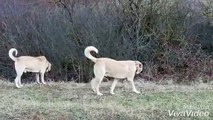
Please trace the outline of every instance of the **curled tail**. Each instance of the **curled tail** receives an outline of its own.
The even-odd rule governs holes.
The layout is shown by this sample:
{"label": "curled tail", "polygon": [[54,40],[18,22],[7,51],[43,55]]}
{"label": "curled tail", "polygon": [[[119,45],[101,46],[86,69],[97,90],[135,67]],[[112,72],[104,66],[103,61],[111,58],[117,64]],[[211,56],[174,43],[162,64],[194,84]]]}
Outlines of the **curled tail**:
{"label": "curled tail", "polygon": [[[18,52],[15,48],[11,48],[9,51],[9,57],[14,61],[18,60],[16,59],[18,58],[14,57],[17,56]],[[15,56],[12,54],[15,52]]]}
{"label": "curled tail", "polygon": [[97,59],[96,57],[95,59],[94,55],[93,57],[90,52],[93,51],[97,53],[98,53],[98,49],[93,46],[89,46],[85,48],[84,53],[86,57],[96,63]]}

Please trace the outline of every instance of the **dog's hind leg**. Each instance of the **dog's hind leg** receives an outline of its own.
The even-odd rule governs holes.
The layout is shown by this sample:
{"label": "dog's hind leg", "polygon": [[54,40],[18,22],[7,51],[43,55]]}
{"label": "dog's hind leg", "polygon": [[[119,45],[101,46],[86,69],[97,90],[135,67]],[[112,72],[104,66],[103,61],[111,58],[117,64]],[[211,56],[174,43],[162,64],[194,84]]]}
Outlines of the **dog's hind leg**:
{"label": "dog's hind leg", "polygon": [[111,87],[110,94],[113,94],[111,95],[115,94],[114,91],[116,85],[118,81],[118,79],[114,79],[114,80]]}
{"label": "dog's hind leg", "polygon": [[36,80],[38,84],[41,84],[39,77],[39,73],[36,73]]}
{"label": "dog's hind leg", "polygon": [[135,85],[133,79],[134,78],[127,78],[128,81],[130,81],[132,86],[133,92],[137,93],[141,93],[140,92],[136,90]]}
{"label": "dog's hind leg", "polygon": [[17,75],[15,79],[15,84],[17,88],[21,88],[23,86],[18,85],[21,83],[18,81],[22,81],[19,79],[21,79],[21,75]]}
{"label": "dog's hind leg", "polygon": [[21,83],[21,77],[24,71],[24,67],[23,69],[22,66],[15,66],[16,71],[17,75],[15,79],[15,84],[17,88],[21,88],[23,85]]}
{"label": "dog's hind leg", "polygon": [[96,93],[95,82],[96,82],[94,77],[91,81],[91,86],[92,90]]}
{"label": "dog's hind leg", "polygon": [[104,94],[100,93],[99,88],[104,76],[103,77],[97,78],[95,78],[95,88],[97,95],[102,95]]}
{"label": "dog's hind leg", "polygon": [[95,74],[94,83],[95,90],[98,96],[99,95],[103,95],[101,92],[100,94],[99,87],[103,79],[106,72],[104,66],[104,64],[100,63],[98,63],[94,65],[94,76]]}
{"label": "dog's hind leg", "polygon": [[22,87],[24,86],[21,84],[21,75],[19,81],[19,86]]}

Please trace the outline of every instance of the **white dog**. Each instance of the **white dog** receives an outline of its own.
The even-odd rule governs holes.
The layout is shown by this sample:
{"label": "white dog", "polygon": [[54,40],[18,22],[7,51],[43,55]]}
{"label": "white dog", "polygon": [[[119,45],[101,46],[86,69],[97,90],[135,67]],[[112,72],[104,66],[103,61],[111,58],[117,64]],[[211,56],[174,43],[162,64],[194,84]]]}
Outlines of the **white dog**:
{"label": "white dog", "polygon": [[17,88],[21,88],[23,85],[21,83],[21,77],[24,71],[25,72],[35,72],[36,74],[36,79],[39,84],[40,84],[39,77],[39,73],[41,76],[41,80],[43,84],[47,84],[44,81],[44,76],[45,72],[47,72],[51,70],[51,63],[47,60],[45,56],[31,57],[33,56],[22,56],[18,57],[13,56],[14,51],[16,56],[17,56],[18,51],[14,48],[11,48],[9,51],[9,56],[15,63],[15,68],[17,75],[15,79],[15,84]]}
{"label": "white dog", "polygon": [[111,87],[110,94],[114,94],[114,89],[117,83],[118,79],[122,78],[126,78],[129,82],[130,81],[134,92],[136,93],[140,93],[140,92],[136,90],[133,79],[134,79],[135,74],[139,74],[142,70],[143,67],[141,63],[142,62],[129,60],[125,61],[117,61],[113,59],[107,58],[96,58],[89,53],[92,51],[98,53],[98,49],[93,46],[90,46],[86,48],[84,52],[85,56],[91,60],[95,63],[94,68],[94,73],[95,77],[96,78],[92,79],[91,84],[93,91],[97,93],[97,95],[103,95],[99,90],[99,86],[104,76],[107,76],[115,78],[113,82]]}

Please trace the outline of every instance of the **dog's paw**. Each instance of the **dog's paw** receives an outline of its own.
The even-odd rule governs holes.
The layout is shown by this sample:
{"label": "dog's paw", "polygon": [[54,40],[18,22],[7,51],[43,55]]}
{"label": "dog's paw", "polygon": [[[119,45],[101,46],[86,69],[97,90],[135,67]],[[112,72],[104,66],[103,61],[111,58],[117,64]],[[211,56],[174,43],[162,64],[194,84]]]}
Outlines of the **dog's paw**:
{"label": "dog's paw", "polygon": [[141,92],[137,91],[133,91],[138,94]]}
{"label": "dog's paw", "polygon": [[20,86],[16,85],[16,88],[21,88],[23,86]]}
{"label": "dog's paw", "polygon": [[96,90],[94,89],[91,90],[96,93]]}
{"label": "dog's paw", "polygon": [[114,92],[110,92],[111,96],[112,95],[116,94]]}
{"label": "dog's paw", "polygon": [[41,82],[37,82],[37,84],[43,84]]}
{"label": "dog's paw", "polygon": [[104,94],[100,93],[97,93],[97,95],[102,96]]}
{"label": "dog's paw", "polygon": [[41,83],[45,85],[46,85],[46,82]]}

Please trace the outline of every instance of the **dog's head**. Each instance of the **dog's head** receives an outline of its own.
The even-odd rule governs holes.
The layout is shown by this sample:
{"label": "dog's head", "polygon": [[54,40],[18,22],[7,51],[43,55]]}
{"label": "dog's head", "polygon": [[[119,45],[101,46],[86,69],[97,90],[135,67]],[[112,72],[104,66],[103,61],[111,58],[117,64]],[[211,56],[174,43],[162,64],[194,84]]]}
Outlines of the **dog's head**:
{"label": "dog's head", "polygon": [[47,63],[46,73],[47,71],[48,73],[51,69],[51,64],[48,60]]}
{"label": "dog's head", "polygon": [[136,70],[136,74],[138,74],[143,70],[143,66],[141,62],[137,61],[135,61]]}

